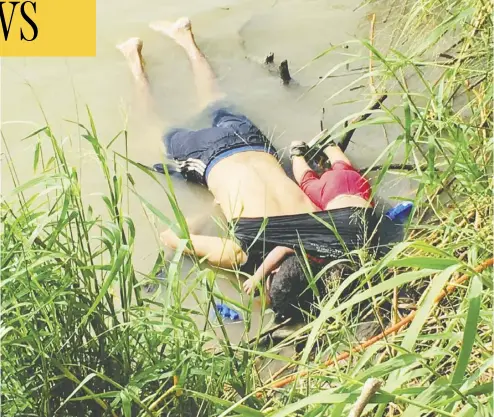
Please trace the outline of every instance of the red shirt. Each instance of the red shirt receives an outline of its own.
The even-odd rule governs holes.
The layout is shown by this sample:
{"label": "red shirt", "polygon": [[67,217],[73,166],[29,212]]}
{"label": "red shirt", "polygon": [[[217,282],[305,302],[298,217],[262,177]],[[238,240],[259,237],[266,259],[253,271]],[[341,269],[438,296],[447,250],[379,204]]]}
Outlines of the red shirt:
{"label": "red shirt", "polygon": [[324,210],[330,201],[340,195],[356,195],[368,201],[371,201],[371,188],[369,182],[356,170],[350,165],[343,161],[338,161],[333,164],[331,168],[325,172],[320,177],[312,170],[306,172],[301,180],[300,187],[316,206]]}

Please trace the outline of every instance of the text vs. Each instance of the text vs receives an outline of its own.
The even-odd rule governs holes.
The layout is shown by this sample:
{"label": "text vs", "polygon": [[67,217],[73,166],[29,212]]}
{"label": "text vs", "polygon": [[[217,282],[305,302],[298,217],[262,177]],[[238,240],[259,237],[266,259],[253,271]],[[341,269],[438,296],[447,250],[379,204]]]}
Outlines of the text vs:
{"label": "text vs", "polygon": [[[9,36],[15,36],[19,35],[21,41],[25,41],[30,42],[35,40],[38,35],[38,28],[34,20],[36,12],[36,2],[30,1],[11,1],[13,2],[0,1],[0,16],[4,40],[8,42]],[[22,19],[18,28],[12,27],[12,22],[19,13]]]}

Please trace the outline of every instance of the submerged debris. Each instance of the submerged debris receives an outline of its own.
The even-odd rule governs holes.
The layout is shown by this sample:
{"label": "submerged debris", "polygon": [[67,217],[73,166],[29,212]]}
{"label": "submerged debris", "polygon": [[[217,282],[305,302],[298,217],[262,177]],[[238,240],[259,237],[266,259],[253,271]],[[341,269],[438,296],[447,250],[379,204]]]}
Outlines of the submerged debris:
{"label": "submerged debris", "polygon": [[292,79],[289,71],[288,64],[287,60],[283,60],[285,61],[282,61],[279,67],[279,74],[282,81],[284,85],[288,85]]}

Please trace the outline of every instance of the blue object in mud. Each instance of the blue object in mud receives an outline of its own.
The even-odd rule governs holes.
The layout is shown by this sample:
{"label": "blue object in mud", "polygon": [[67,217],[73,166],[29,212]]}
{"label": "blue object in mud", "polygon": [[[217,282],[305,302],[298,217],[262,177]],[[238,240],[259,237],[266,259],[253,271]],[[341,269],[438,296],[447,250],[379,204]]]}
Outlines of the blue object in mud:
{"label": "blue object in mud", "polygon": [[386,212],[386,217],[395,222],[404,223],[407,219],[413,207],[413,202],[407,201],[399,204]]}
{"label": "blue object in mud", "polygon": [[216,308],[218,312],[222,317],[226,319],[230,319],[234,321],[240,320],[240,314],[236,311],[230,308],[224,304],[222,303],[216,303]]}

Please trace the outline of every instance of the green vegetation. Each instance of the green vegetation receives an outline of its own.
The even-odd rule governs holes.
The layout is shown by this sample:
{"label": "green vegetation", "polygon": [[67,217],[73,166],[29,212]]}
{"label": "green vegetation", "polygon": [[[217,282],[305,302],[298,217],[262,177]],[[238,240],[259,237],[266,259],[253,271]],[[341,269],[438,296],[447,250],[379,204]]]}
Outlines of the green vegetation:
{"label": "green vegetation", "polygon": [[[91,118],[83,137],[91,143],[109,187],[103,198],[108,214],[98,217],[82,199],[77,170],[68,165],[60,142],[46,125],[29,139],[52,144],[53,156],[46,155],[38,145],[33,164],[40,174],[25,184],[16,183],[15,193],[2,201],[2,324],[0,329],[2,362],[2,411],[4,416],[296,416],[347,416],[365,381],[372,377],[384,380],[381,390],[370,399],[369,415],[380,417],[452,416],[485,417],[493,415],[492,268],[476,274],[473,269],[492,256],[492,58],[491,3],[481,0],[412,0],[400,3],[403,10],[389,52],[380,51],[370,42],[362,42],[372,52],[373,78],[377,91],[400,99],[363,124],[392,123],[402,131],[376,164],[385,165],[376,183],[384,176],[399,146],[415,169],[399,173],[419,181],[413,220],[404,243],[397,245],[384,259],[367,263],[319,303],[320,316],[289,339],[306,340],[303,350],[293,358],[281,357],[278,345],[262,351],[255,340],[234,345],[225,337],[218,338],[208,325],[199,329],[194,316],[208,314],[216,276],[212,271],[195,269],[197,284],[205,287],[206,299],[193,311],[183,306],[183,281],[179,279],[181,253],[171,262],[160,261],[148,279],[138,278],[132,260],[136,227],[125,213],[125,196],[134,180],[114,162],[109,145],[102,145]],[[375,311],[386,301],[391,307],[391,322],[400,320],[395,294],[400,290],[422,293],[411,326],[329,367],[319,367],[322,362],[356,346],[353,330],[358,322],[352,308],[366,299]],[[287,372],[304,371],[295,381],[277,390],[270,389],[271,380],[261,378],[256,368],[258,357],[286,362]],[[143,297],[141,288],[158,270],[161,262],[166,264],[167,284],[163,298],[153,300]],[[143,203],[163,222],[182,225],[183,236],[188,236],[169,181],[164,189],[177,218],[169,221],[143,199]],[[464,274],[470,277],[436,307],[433,301],[447,283]],[[341,300],[338,296],[350,281],[360,282],[351,296]],[[446,40],[451,48],[439,57],[437,44]],[[8,161],[15,182],[14,161]],[[111,292],[117,282],[118,298]],[[343,122],[335,128],[343,135]],[[207,348],[215,340],[218,350]],[[246,311],[246,328],[251,324]]]}

